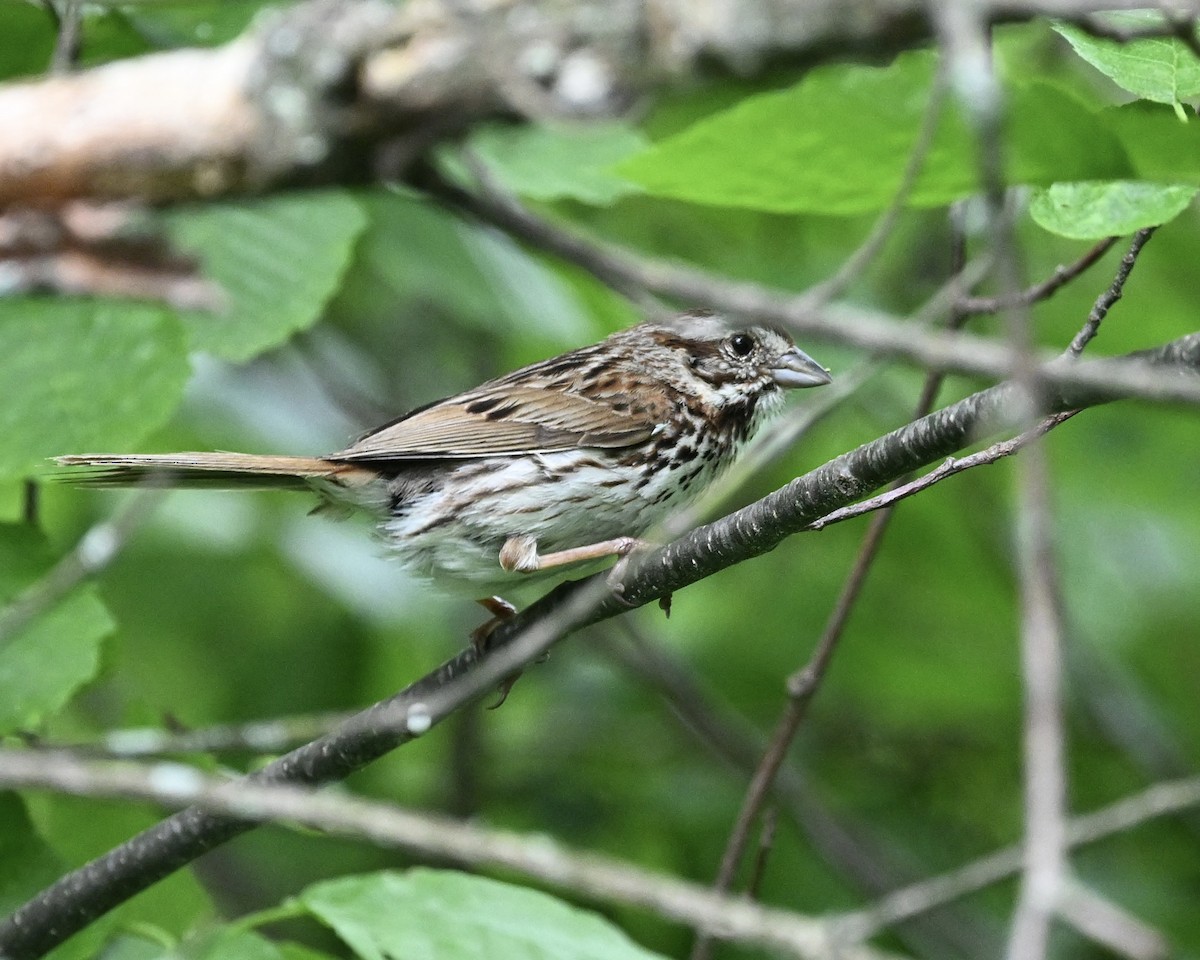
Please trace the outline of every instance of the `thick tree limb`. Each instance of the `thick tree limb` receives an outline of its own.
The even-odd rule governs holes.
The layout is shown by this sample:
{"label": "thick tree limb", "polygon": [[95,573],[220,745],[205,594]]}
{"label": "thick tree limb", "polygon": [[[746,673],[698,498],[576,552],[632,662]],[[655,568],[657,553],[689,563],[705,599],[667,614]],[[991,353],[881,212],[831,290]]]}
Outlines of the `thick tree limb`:
{"label": "thick tree limb", "polygon": [[[57,205],[70,198],[136,198],[159,201],[261,191],[298,182],[342,182],[389,174],[433,143],[486,116],[612,117],[659,88],[697,78],[713,67],[746,74],[780,58],[808,59],[853,45],[895,50],[930,34],[928,0],[712,0],[700,5],[677,0],[508,0],[504,2],[412,0],[398,8],[380,0],[311,0],[276,15],[223,48],[171,52],[132,58],[77,73],[0,86],[0,205]],[[1138,5],[1138,0],[1011,0],[977,4],[989,19],[1042,14],[1078,17],[1095,10]]]}
{"label": "thick tree limb", "polygon": [[[1012,425],[1021,418],[1013,408],[1017,387],[1007,382],[969,397],[832,460],[752,505],[639,558],[626,572],[618,590],[610,589],[602,576],[560,586],[492,633],[492,651],[482,658],[471,648],[393,697],[368,708],[325,737],[290,752],[247,779],[251,782],[321,783],[338,780],[429,729],[464,704],[489,692],[501,679],[531,661],[572,630],[653,601],[734,564],[770,551],[789,535],[895,479]],[[200,855],[251,828],[253,823],[192,808],[177,814],[63,878],[0,923],[0,955],[8,960],[37,958],[109,910]],[[1179,377],[1194,380],[1200,375],[1200,332],[1134,355],[1149,364],[1174,370]],[[1109,390],[1067,384],[1044,393],[1047,412],[1090,406],[1112,399]],[[1125,357],[1076,364],[1098,382]]]}

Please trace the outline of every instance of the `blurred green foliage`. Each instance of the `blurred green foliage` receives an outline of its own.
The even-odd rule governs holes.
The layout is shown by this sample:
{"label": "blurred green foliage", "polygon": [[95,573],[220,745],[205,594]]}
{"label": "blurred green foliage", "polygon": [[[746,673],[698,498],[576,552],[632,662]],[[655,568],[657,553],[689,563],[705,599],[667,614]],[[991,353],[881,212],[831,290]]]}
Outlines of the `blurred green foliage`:
{"label": "blurred green foliage", "polygon": [[[36,525],[23,520],[25,479],[50,455],[93,450],[237,449],[305,453],[338,448],[363,428],[517,366],[599,338],[636,318],[634,310],[584,274],[446,212],[418,194],[383,188],[290,195],[165,213],[164,225],[228,292],[233,309],[219,316],[99,299],[10,298],[0,304],[0,601],[34,581],[122,497],[43,484]],[[361,707],[398,689],[459,649],[479,611],[402,578],[364,522],[305,516],[312,504],[297,495],[177,493],[95,584],[79,589],[0,652],[0,722],[56,742],[82,742],[121,727],[210,725]],[[792,755],[804,789],[786,802],[760,890],[764,901],[812,914],[857,907],[881,890],[952,868],[1018,839],[1022,830],[1021,713],[1009,463],[960,476],[902,505]],[[933,59],[921,51],[884,66],[838,65],[754,84],[716,81],[666,99],[639,123],[595,133],[494,126],[472,136],[477,155],[547,214],[635,249],[795,290],[827,277],[857,245],[895,189],[929,92]],[[1193,412],[1124,402],[1085,413],[1048,437],[1069,635],[1070,804],[1081,813],[1200,765],[1200,511],[1200,421]],[[605,652],[629,641],[620,622],[579,634],[526,674],[502,711],[468,711],[353,778],[352,788],[375,797],[538,833],[702,882],[711,880],[747,779],[692,733],[651,685]],[[1194,331],[1200,224],[1179,184],[1197,183],[1196,120],[1180,125],[1167,105],[1115,105],[1111,92],[1046,23],[1000,31],[1002,49],[1028,65],[1013,89],[1013,167],[1027,184],[1140,176],[1173,185],[1179,203],[1164,213],[1159,189],[1127,190],[1108,222],[1088,199],[1089,236],[1171,220],[1150,243],[1093,351],[1118,354]],[[644,640],[693,675],[730,728],[769,731],[785,700],[784,678],[805,662],[828,617],[866,528],[861,520],[801,537],[679,594],[670,620],[649,609],[626,618]],[[272,827],[244,837],[135,900],[59,950],[61,957],[152,958],[181,936],[178,957],[315,958],[362,946],[297,915],[277,928],[285,944],[218,921],[274,906],[318,880],[410,864],[403,854]],[[1179,956],[1200,953],[1200,815],[1160,820],[1074,855],[1079,876],[1167,934]],[[29,794],[0,796],[0,910],[14,906],[64,869],[105,851],[157,817],[139,805]],[[922,375],[898,367],[876,378],[728,502],[730,509],[909,419]],[[90,64],[179,44],[221,42],[244,28],[257,4],[176,4],[87,13],[83,53]],[[944,209],[910,210],[849,299],[905,314],[945,282],[951,257]],[[998,884],[882,941],[929,957],[994,955],[1012,906],[1013,884]],[[53,23],[39,9],[0,5],[0,68],[7,77],[38,73],[53,44]],[[1033,310],[1041,344],[1065,346],[1114,271],[1120,245],[1096,269]],[[918,200],[940,205],[973,190],[972,142],[953,117],[939,135]],[[1026,275],[1038,280],[1085,249],[1022,218],[1019,229]],[[628,909],[606,914],[647,949],[680,956],[691,935]],[[529,893],[495,893],[532,926],[550,922]],[[1062,930],[1056,956],[1100,959],[1106,952]],[[848,350],[806,343],[837,375],[856,362]],[[620,937],[590,917],[573,916],[585,939]],[[247,769],[262,758],[234,754],[219,764]],[[951,377],[946,401],[979,386]],[[532,956],[504,939],[493,956]],[[998,320],[980,318],[979,333],[1003,333]]]}

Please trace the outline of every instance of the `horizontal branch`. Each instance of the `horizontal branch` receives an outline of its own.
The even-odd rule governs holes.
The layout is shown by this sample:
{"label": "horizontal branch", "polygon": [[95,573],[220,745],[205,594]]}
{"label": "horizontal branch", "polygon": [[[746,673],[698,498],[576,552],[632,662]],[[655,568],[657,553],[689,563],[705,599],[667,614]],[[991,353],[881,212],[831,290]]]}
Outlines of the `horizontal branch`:
{"label": "horizontal branch", "polygon": [[[738,74],[752,73],[781,58],[809,60],[853,45],[892,50],[930,35],[927,0],[711,0],[703,5],[655,0],[516,0],[504,3],[415,0],[397,7],[381,0],[311,0],[257,21],[257,27],[223,47],[137,56],[84,71],[0,86],[0,204],[51,205],[73,198],[134,198],[159,201],[264,191],[298,183],[348,182],[401,175],[405,164],[439,141],[488,116],[601,118],[616,116],[663,87],[695,79],[715,65]],[[1136,0],[1011,0],[982,5],[993,19],[1047,15],[1079,16],[1095,10],[1137,5]]]}
{"label": "horizontal branch", "polygon": [[80,796],[132,798],[178,808],[189,805],[258,822],[293,823],[386,846],[396,846],[431,860],[447,860],[476,867],[504,868],[593,900],[636,906],[718,937],[810,960],[883,958],[882,952],[833,941],[827,922],[786,911],[768,908],[601,855],[569,850],[542,836],[529,837],[432,814],[412,812],[396,806],[302,787],[274,784],[250,785],[208,775],[184,764],[86,760],[60,751],[0,750],[0,788],[48,788]]}
{"label": "horizontal branch", "polygon": [[[1016,387],[1006,383],[982,391],[832,460],[746,508],[642,556],[635,554],[615,590],[603,575],[562,585],[493,631],[484,657],[470,648],[394,696],[363,711],[331,733],[276,760],[244,781],[316,784],[340,779],[426,731],[464,704],[478,698],[575,629],[664,597],[734,564],[762,554],[830,512],[855,501],[894,480],[1021,421],[1028,412],[1016,409]],[[254,823],[192,807],[174,815],[58,881],[0,923],[0,956],[13,960],[38,957],[104,913],[200,855],[251,828]],[[1195,382],[1200,371],[1200,332],[1133,356],[1151,367],[1170,367],[1181,381]],[[1047,390],[1043,397],[1047,413],[1108,402],[1112,391],[1071,386]],[[1130,358],[1113,358],[1075,364],[1094,382],[1105,383],[1105,374]]]}
{"label": "horizontal branch", "polygon": [[[666,297],[690,307],[705,308],[754,321],[779,324],[798,335],[852,347],[878,356],[900,359],[929,370],[1004,379],[1012,376],[1020,358],[1010,344],[965,332],[931,329],[866,307],[819,303],[807,294],[797,295],[751,282],[736,280],[670,261],[639,255],[614,245],[586,238],[536,215],[486,182],[476,194],[439,180],[421,184],[445,204],[494,225],[525,242],[584,267],[604,283],[626,293],[640,290]],[[1084,405],[1097,402],[1102,393],[1106,398],[1135,397],[1156,402],[1200,404],[1200,380],[1160,370],[1137,355],[1105,365],[1075,364],[1051,351],[1037,354],[1036,384],[1052,392],[1091,398]]]}
{"label": "horizontal branch", "polygon": [[[532,837],[359,798],[290,785],[252,785],[213,776],[179,763],[138,763],[88,760],[66,751],[0,750],[0,789],[48,789],[86,797],[123,797],[172,806],[188,804],[261,822],[294,824],[404,850],[432,860],[450,860],[475,867],[508,869],[587,899],[636,906],[723,938],[803,957],[826,957],[836,948],[838,957],[880,957],[881,952],[852,948],[897,923],[1009,877],[1021,870],[1021,846],[1009,846],[953,871],[895,891],[865,909],[820,920],[763,906],[604,856],[572,850],[541,836]],[[1072,848],[1086,845],[1135,828],[1153,819],[1176,814],[1200,805],[1200,776],[1159,783],[1068,822],[1068,843]]]}

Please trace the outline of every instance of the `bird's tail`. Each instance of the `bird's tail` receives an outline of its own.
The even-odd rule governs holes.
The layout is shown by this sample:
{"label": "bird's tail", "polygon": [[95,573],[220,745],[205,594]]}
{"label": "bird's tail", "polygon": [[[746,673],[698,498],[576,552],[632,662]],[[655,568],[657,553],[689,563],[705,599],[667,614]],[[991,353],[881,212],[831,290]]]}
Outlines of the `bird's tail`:
{"label": "bird's tail", "polygon": [[359,486],[373,478],[374,474],[365,468],[341,462],[319,458],[214,452],[183,452],[167,454],[120,455],[116,454],[86,454],[61,456],[54,459],[63,468],[52,475],[55,480],[97,487],[110,487],[146,484],[176,487],[312,489],[313,483],[323,481],[347,487]]}

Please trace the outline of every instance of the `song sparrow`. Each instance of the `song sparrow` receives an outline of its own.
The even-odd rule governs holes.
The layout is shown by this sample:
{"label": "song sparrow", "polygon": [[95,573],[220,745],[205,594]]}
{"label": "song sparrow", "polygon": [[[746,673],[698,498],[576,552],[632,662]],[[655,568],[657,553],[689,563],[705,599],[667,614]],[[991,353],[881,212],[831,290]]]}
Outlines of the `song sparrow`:
{"label": "song sparrow", "polygon": [[733,459],[762,422],[782,405],[782,388],[811,387],[831,382],[828,373],[778,329],[733,325],[715,315],[691,313],[665,322],[647,322],[617,333],[599,343],[533,364],[470,390],[417,409],[369,433],[344,450],[319,458],[218,453],[62,456],[66,479],[93,485],[129,485],[155,477],[170,485],[244,486],[313,489],[326,499],[375,511],[383,534],[405,565],[434,581],[464,581],[476,590],[496,590],[519,579],[574,563],[625,554],[644,532],[699,494]]}

